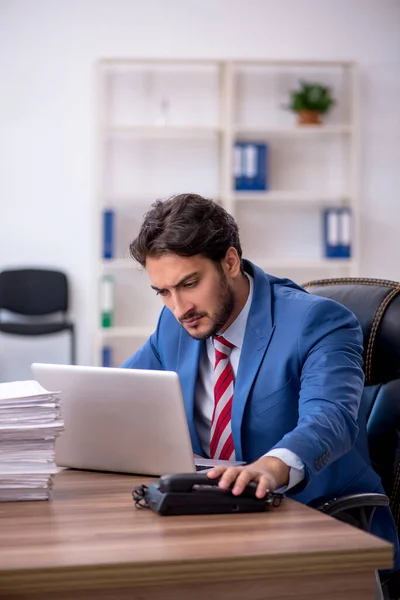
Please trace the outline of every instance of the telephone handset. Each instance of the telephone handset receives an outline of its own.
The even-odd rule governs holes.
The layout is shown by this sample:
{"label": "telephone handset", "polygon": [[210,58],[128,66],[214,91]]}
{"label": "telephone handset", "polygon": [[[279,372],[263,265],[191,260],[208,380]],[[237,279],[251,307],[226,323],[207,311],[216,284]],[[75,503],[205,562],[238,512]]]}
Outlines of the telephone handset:
{"label": "telephone handset", "polygon": [[144,507],[149,508],[161,515],[206,514],[245,512],[262,512],[267,510],[272,506],[278,506],[283,498],[282,494],[268,492],[264,498],[260,499],[255,496],[257,486],[256,482],[250,482],[241,495],[237,496],[232,494],[231,489],[225,490],[218,487],[219,478],[209,479],[204,471],[199,473],[190,473],[167,475],[161,476],[159,480],[146,486],[139,486],[133,490],[133,497],[137,507]]}
{"label": "telephone handset", "polygon": [[[187,473],[175,475],[165,475],[160,478],[158,483],[160,491],[165,492],[186,492],[195,491],[197,486],[205,486],[213,489],[201,491],[211,491],[215,492],[215,486],[218,486],[221,477],[210,479],[205,472],[201,473]],[[250,482],[243,492],[246,496],[254,498],[257,487],[256,482]],[[222,492],[226,491],[230,493],[231,490],[224,490],[217,488]]]}

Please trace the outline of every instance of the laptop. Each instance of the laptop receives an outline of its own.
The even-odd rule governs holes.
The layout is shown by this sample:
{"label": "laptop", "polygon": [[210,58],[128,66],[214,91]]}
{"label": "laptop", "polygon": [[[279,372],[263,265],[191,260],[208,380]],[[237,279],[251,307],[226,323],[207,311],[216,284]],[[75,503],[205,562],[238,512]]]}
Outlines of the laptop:
{"label": "laptop", "polygon": [[56,440],[55,449],[56,465],[81,469],[159,476],[165,474],[192,472],[209,468],[218,464],[244,464],[239,462],[194,458],[178,374],[168,371],[143,370],[34,363],[31,367],[33,376],[46,390],[59,392],[64,430]]}

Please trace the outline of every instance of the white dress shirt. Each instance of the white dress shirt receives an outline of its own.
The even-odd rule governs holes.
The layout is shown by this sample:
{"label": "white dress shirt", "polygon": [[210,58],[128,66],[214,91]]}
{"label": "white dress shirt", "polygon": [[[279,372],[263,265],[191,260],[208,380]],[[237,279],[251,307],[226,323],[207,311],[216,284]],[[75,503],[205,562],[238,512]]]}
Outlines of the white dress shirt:
{"label": "white dress shirt", "polygon": [[[215,352],[212,337],[206,339],[200,359],[199,372],[196,386],[195,399],[194,421],[200,440],[202,448],[206,456],[209,456],[210,448],[210,441],[211,423],[214,406],[214,374]],[[244,336],[248,317],[252,301],[254,284],[252,277],[246,273],[250,284],[249,295],[245,305],[239,315],[223,334],[225,339],[234,345],[230,355],[230,359],[235,378],[237,373]],[[273,456],[279,458],[290,468],[289,481],[288,485],[277,491],[283,492],[293,487],[304,478],[304,464],[296,454],[287,449],[281,448],[266,452],[265,456]]]}

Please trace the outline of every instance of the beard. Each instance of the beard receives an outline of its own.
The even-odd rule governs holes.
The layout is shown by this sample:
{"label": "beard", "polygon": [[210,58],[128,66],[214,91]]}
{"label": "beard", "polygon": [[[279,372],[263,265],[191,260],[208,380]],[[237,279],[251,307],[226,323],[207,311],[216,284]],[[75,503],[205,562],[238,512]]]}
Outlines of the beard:
{"label": "beard", "polygon": [[188,332],[191,337],[197,340],[205,340],[217,334],[224,326],[232,315],[235,303],[235,295],[223,270],[221,269],[218,303],[218,309],[214,317],[212,319],[208,313],[198,313],[192,312],[185,315],[183,319],[179,321],[184,328],[184,322],[191,319],[203,317],[210,317],[211,319],[211,324],[208,330],[198,333],[194,332],[190,333]]}

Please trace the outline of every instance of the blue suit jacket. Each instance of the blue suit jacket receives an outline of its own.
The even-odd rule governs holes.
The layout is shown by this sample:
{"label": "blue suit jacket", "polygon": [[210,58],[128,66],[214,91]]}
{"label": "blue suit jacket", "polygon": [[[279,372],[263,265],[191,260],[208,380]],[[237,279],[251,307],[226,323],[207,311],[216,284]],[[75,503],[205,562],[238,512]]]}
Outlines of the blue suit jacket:
{"label": "blue suit jacket", "polygon": [[[232,430],[237,460],[252,462],[273,448],[286,448],[298,455],[305,465],[305,480],[286,494],[306,504],[318,498],[331,498],[349,493],[382,491],[380,479],[371,466],[367,446],[365,421],[360,422],[359,409],[364,380],[362,368],[362,333],[356,317],[342,305],[329,299],[311,295],[291,281],[270,276],[248,261],[244,261],[245,268],[254,278],[254,291],[236,378],[232,412]],[[164,308],[161,313],[156,331],[139,351],[124,363],[123,367],[172,370],[179,374],[193,449],[196,454],[203,454],[194,423],[195,392],[200,356],[204,342],[195,340],[183,329],[169,310]],[[374,520],[374,533],[395,542],[397,538],[394,522],[389,511],[381,509]]]}

